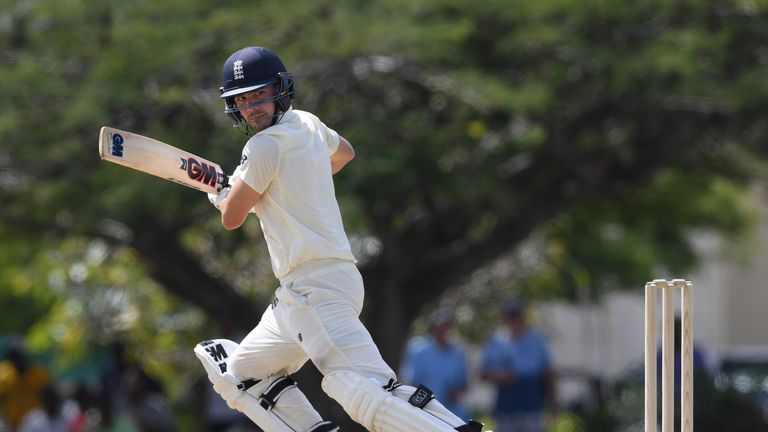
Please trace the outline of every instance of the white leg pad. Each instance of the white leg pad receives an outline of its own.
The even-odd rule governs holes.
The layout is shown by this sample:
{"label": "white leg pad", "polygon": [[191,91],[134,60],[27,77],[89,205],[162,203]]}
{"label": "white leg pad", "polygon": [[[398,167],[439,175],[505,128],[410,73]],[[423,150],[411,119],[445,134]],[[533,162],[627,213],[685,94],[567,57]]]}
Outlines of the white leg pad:
{"label": "white leg pad", "polygon": [[[434,432],[455,431],[454,425],[450,424],[430,413],[414,406],[407,402],[389,393],[379,384],[355,372],[347,371],[338,371],[327,374],[322,381],[322,389],[340,404],[350,416],[354,420],[370,430],[378,432],[411,432],[415,431]],[[456,426],[463,424],[459,418]]]}
{"label": "white leg pad", "polygon": [[222,397],[230,407],[243,413],[266,432],[304,432],[308,431],[323,432],[338,430],[331,422],[325,422],[310,404],[306,397],[291,380],[283,376],[275,376],[260,380],[241,380],[228,371],[227,360],[238,344],[225,338],[202,342],[195,347],[195,354],[203,365],[214,388]]}
{"label": "white leg pad", "polygon": [[195,354],[202,364],[207,373],[208,377],[217,393],[219,393],[232,409],[236,408],[229,402],[235,400],[240,397],[242,392],[237,386],[243,381],[229,372],[227,362],[230,356],[238,346],[236,342],[225,339],[216,339],[202,342],[196,345],[194,350]]}
{"label": "white leg pad", "polygon": [[[464,421],[442,405],[436,398],[432,398],[424,407],[423,410],[444,421],[444,422],[457,427],[464,424]],[[407,402],[417,391],[417,389],[411,386],[401,384],[390,392],[400,399]]]}

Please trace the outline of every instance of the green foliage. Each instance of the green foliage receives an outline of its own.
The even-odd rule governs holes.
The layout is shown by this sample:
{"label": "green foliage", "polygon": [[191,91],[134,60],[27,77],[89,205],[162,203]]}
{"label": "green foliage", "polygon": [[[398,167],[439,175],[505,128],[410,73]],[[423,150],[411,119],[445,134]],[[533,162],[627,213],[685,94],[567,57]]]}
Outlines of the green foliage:
{"label": "green foliage", "polygon": [[[220,65],[232,51],[250,43],[274,47],[296,77],[296,107],[313,111],[354,144],[358,158],[336,177],[337,191],[374,303],[393,293],[401,305],[367,308],[377,340],[393,339],[382,351],[394,357],[412,317],[447,290],[506,264],[504,275],[522,275],[498,285],[507,290],[517,281],[529,295],[575,297],[583,289],[596,296],[616,287],[633,287],[661,271],[677,274],[695,269],[699,256],[694,239],[700,232],[736,241],[745,237],[755,216],[746,200],[750,185],[765,176],[768,129],[763,117],[768,106],[766,2],[511,0],[476,0],[384,1],[207,2],[200,0],[145,2],[51,0],[0,3],[0,305],[4,309],[0,332],[26,332],[35,348],[57,351],[62,370],[89,357],[92,346],[118,336],[147,351],[146,364],[180,391],[187,376],[169,369],[190,360],[188,349],[209,330],[204,303],[179,275],[194,271],[222,284],[217,296],[234,293],[232,303],[267,304],[274,286],[257,220],[235,233],[223,232],[209,203],[196,191],[99,161],[95,148],[98,128],[108,125],[153,136],[234,169],[243,143],[224,114],[218,93]],[[534,235],[542,239],[538,265],[524,268],[514,257],[520,243]],[[491,307],[501,293],[467,296],[460,312],[478,318],[475,305]],[[180,266],[185,266],[160,284],[158,269]],[[152,254],[156,237],[169,244],[169,249]],[[404,311],[400,320],[391,320],[392,310]]]}
{"label": "green foliage", "polygon": [[698,263],[695,243],[703,233],[718,232],[728,240],[743,243],[754,221],[755,211],[747,201],[744,186],[720,177],[714,177],[704,172],[691,170],[690,172],[668,172],[657,177],[655,182],[631,195],[618,205],[581,206],[566,214],[546,227],[548,248],[546,270],[532,276],[525,285],[527,290],[541,297],[560,295],[575,298],[580,288],[589,287],[594,296],[620,287],[639,288],[638,282],[692,272]]}

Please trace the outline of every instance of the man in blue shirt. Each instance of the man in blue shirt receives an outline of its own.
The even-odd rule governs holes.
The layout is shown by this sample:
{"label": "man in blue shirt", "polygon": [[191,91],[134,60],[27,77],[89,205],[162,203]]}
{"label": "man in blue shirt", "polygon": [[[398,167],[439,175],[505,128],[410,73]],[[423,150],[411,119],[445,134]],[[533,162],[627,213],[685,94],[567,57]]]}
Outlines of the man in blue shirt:
{"label": "man in blue shirt", "polygon": [[514,300],[506,303],[503,308],[503,316],[504,326],[491,336],[484,348],[480,376],[495,385],[497,390],[494,414],[496,421],[496,432],[544,432],[542,415],[549,402],[554,401],[554,376],[551,363],[551,356],[546,342],[541,334],[527,325],[525,315],[525,307],[523,303]]}
{"label": "man in blue shirt", "polygon": [[469,414],[460,399],[466,387],[468,379],[468,368],[465,355],[461,347],[451,340],[451,334],[455,324],[454,315],[449,309],[439,309],[430,316],[430,334],[413,338],[407,345],[401,365],[400,378],[405,382],[414,385],[420,384],[429,388],[445,407],[463,420],[469,420]]}

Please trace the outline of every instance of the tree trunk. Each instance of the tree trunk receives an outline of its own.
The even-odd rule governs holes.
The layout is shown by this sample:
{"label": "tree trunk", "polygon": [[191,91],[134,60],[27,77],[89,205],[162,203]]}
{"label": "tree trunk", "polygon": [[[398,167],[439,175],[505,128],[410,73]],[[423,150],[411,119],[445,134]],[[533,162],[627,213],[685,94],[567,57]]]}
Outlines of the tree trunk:
{"label": "tree trunk", "polygon": [[212,318],[219,320],[226,318],[239,328],[252,328],[258,321],[263,308],[237,293],[234,289],[223,281],[212,277],[202,269],[198,260],[189,255],[180,244],[174,232],[170,232],[160,227],[154,226],[149,222],[143,221],[143,223],[132,225],[133,237],[132,246],[137,250],[148,273],[169,292],[199,308]]}

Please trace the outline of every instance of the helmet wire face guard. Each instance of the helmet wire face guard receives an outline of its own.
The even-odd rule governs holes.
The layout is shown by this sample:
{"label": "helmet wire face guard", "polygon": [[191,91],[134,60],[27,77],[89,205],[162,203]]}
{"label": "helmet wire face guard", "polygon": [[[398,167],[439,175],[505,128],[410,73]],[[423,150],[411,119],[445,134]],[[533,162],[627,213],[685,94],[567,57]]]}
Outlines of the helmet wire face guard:
{"label": "helmet wire face guard", "polygon": [[[248,137],[254,132],[239,110],[249,108],[265,103],[275,102],[275,111],[270,126],[277,124],[287,110],[291,107],[294,96],[293,76],[286,69],[279,57],[269,49],[261,47],[246,47],[232,54],[225,63],[222,72],[221,98],[225,100],[225,111],[235,122],[234,126]],[[271,98],[238,108],[235,102],[235,96],[253,91],[271,85],[276,85],[275,95]]]}

